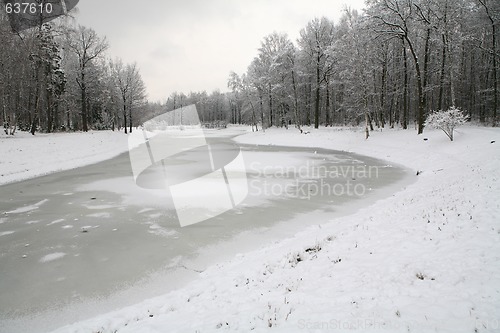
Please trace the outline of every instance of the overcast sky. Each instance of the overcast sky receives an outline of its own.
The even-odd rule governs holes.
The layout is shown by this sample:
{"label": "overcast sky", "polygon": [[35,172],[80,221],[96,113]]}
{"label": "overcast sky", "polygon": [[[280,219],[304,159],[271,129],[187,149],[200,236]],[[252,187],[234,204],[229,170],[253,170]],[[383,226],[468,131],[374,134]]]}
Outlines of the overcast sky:
{"label": "overcast sky", "polygon": [[185,92],[205,90],[209,93],[216,89],[227,92],[227,79],[231,69],[240,74],[244,72],[257,53],[262,38],[274,31],[287,33],[295,43],[301,29],[314,17],[326,16],[337,22],[345,3],[353,9],[363,9],[363,0],[166,0],[131,1],[127,0],[81,0],[78,6],[77,23],[93,28],[100,36],[106,36],[111,47],[108,53],[112,57],[120,57],[126,62],[137,62],[148,91],[148,98],[152,101],[165,100],[174,91]]}

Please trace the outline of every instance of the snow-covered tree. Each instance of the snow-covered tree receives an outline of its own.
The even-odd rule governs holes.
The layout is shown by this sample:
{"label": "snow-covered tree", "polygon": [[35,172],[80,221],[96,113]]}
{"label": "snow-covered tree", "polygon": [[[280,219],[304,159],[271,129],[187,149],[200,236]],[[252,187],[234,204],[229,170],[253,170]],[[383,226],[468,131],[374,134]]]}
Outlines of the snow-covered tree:
{"label": "snow-covered tree", "polygon": [[80,25],[77,29],[73,31],[69,45],[70,50],[78,57],[78,76],[77,81],[81,94],[81,105],[82,127],[83,131],[88,132],[88,122],[87,89],[88,79],[86,79],[86,75],[93,61],[104,53],[109,47],[106,38],[100,38],[94,30]]}
{"label": "snow-covered tree", "polygon": [[451,108],[445,111],[439,111],[431,113],[427,118],[425,124],[427,126],[443,130],[446,135],[453,141],[453,133],[455,128],[463,124],[467,121],[468,117],[464,115],[462,111],[458,108],[452,106]]}
{"label": "snow-covered tree", "polygon": [[62,63],[61,51],[58,43],[55,38],[55,34],[51,25],[49,24],[43,24],[38,37],[40,39],[41,47],[39,56],[42,68],[44,72],[46,96],[47,132],[51,132],[57,129],[59,122],[58,110],[62,95],[64,94],[66,87],[67,80]]}
{"label": "snow-covered tree", "polygon": [[321,19],[316,18],[309,22],[305,28],[301,30],[298,42],[300,50],[305,54],[313,68],[311,68],[315,78],[314,113],[314,124],[315,128],[319,128],[320,116],[320,93],[322,84],[325,83],[326,79],[331,68],[328,64],[330,55],[327,51],[332,44],[334,35],[335,27],[333,21],[323,16]]}
{"label": "snow-covered tree", "polygon": [[115,61],[111,61],[110,65],[116,86],[119,90],[122,101],[123,113],[123,124],[125,129],[125,133],[127,133],[127,124],[132,132],[133,125],[133,111],[141,107],[145,103],[146,95],[146,89],[136,63],[130,64],[123,64],[123,61],[119,57]]}

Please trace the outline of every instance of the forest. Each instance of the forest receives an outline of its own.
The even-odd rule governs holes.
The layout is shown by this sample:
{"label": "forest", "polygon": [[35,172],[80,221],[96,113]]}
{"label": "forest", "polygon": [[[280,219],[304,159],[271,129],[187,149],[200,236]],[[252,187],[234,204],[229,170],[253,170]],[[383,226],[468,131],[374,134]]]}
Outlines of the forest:
{"label": "forest", "polygon": [[228,83],[233,92],[230,98],[238,114],[246,114],[245,121],[260,122],[264,127],[281,126],[288,124],[323,126],[367,123],[370,129],[388,127],[415,128],[419,134],[423,132],[426,116],[433,111],[442,110],[455,106],[464,111],[471,120],[495,126],[498,119],[498,63],[500,56],[496,44],[500,18],[500,2],[492,0],[368,0],[363,15],[347,7],[338,23],[325,17],[312,19],[300,32],[300,38],[294,43],[285,34],[273,33],[264,38],[258,53],[244,74],[230,73]]}
{"label": "forest", "polygon": [[38,131],[47,132],[100,129],[130,128],[138,121],[133,118],[147,108],[146,89],[136,64],[124,64],[120,58],[112,60],[106,57],[106,51],[110,48],[106,38],[98,36],[94,30],[77,24],[74,17],[67,15],[49,23],[40,23],[37,27],[20,32],[13,32],[6,14],[0,10],[0,92],[3,127],[8,134],[13,134],[17,128],[34,134]]}
{"label": "forest", "polygon": [[300,32],[299,38],[293,42],[286,33],[272,32],[263,38],[257,54],[244,73],[228,73],[227,92],[165,92],[164,102],[148,101],[146,88],[136,63],[126,64],[119,58],[110,59],[106,53],[110,46],[104,36],[99,36],[90,28],[78,25],[74,17],[68,16],[17,34],[12,32],[6,15],[0,11],[0,92],[2,111],[0,119],[7,133],[16,129],[37,132],[113,129],[129,131],[156,115],[190,104],[196,104],[202,121],[209,124],[233,123],[252,124],[254,129],[263,129],[275,126],[347,126],[364,124],[371,129],[389,127],[413,128],[420,134],[424,131],[426,117],[434,111],[458,107],[472,120],[492,127],[498,124],[498,89],[500,53],[497,46],[500,17],[500,2],[495,0],[368,0],[362,13],[346,7],[337,23],[327,17],[313,18]]}

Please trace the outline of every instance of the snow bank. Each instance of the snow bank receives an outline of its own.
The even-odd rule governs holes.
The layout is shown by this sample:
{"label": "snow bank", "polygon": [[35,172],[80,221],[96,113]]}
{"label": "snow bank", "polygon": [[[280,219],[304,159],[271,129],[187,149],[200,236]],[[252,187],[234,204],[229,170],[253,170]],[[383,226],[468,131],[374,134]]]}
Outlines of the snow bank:
{"label": "snow bank", "polygon": [[116,156],[128,150],[127,141],[127,136],[120,132],[104,131],[91,132],[84,133],[73,133],[37,134],[33,136],[26,132],[18,132],[13,136],[8,136],[1,132],[0,137],[0,185],[6,184],[55,172],[74,168],[99,162]]}
{"label": "snow bank", "polygon": [[329,221],[322,221],[295,236],[254,252],[239,255],[230,261],[210,267],[186,287],[136,305],[62,328],[55,332],[214,332],[222,329],[245,332],[272,329],[279,332],[347,331],[372,332],[499,332],[500,292],[500,206],[498,199],[500,192],[500,144],[500,129],[466,127],[458,130],[453,143],[440,131],[426,131],[425,136],[417,136],[414,131],[387,130],[382,133],[374,132],[367,142],[361,132],[331,129],[313,130],[307,136],[291,129],[252,133],[238,138],[239,142],[331,148],[365,154],[408,166],[419,173],[418,180],[407,188],[352,215]]}

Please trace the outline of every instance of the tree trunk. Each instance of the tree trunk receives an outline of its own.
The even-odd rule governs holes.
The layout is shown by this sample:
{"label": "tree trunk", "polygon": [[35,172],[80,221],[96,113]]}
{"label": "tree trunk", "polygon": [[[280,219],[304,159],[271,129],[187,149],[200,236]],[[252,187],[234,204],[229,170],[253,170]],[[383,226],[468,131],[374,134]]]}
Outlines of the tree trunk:
{"label": "tree trunk", "polygon": [[315,104],[315,115],[314,113],[315,128],[318,129],[319,127],[320,106],[320,53],[318,49],[317,59],[316,70],[316,83]]}
{"label": "tree trunk", "polygon": [[[390,128],[394,128],[395,124],[400,122],[399,121],[400,112],[399,109],[399,97],[397,93],[397,81],[395,76],[391,76],[392,78],[391,82],[392,84],[392,94],[389,113],[391,118],[390,123]],[[398,65],[399,67],[399,62],[393,61],[393,64],[392,73],[396,73],[396,69]]]}
{"label": "tree trunk", "polygon": [[407,129],[408,125],[408,68],[407,53],[405,44],[403,39],[403,51],[404,73],[404,79],[403,100],[403,116],[402,123],[403,129]]}
{"label": "tree trunk", "polygon": [[47,133],[51,133],[53,130],[53,111],[52,98],[52,94],[46,90],[47,92],[47,97],[46,95],[47,103]]}
{"label": "tree trunk", "polygon": [[252,110],[252,119],[253,123],[252,130],[252,132],[255,125],[255,130],[258,131],[257,120],[256,114],[254,106],[252,102],[252,100],[247,90],[246,89],[244,90],[248,100],[249,100],[250,105]]}
{"label": "tree trunk", "polygon": [[238,124],[242,125],[242,104],[241,104],[237,102],[238,122]]}
{"label": "tree trunk", "polygon": [[123,108],[124,124],[124,129],[126,135],[127,133],[127,115],[126,102],[126,98],[123,98]]}
{"label": "tree trunk", "polygon": [[53,121],[54,123],[54,131],[60,131],[61,126],[60,119],[60,101],[59,101],[55,103],[54,110],[53,116],[54,115]]}
{"label": "tree trunk", "polygon": [[[450,65],[449,75],[450,89],[450,93],[451,105],[454,106],[456,105],[455,84],[454,81],[454,77],[453,66]],[[451,51],[451,47],[448,43],[448,47],[449,63],[452,64],[453,64],[453,55]]]}
{"label": "tree trunk", "polygon": [[442,34],[442,60],[441,65],[440,80],[440,84],[438,102],[438,110],[443,110],[444,102],[444,95],[445,75],[446,57],[447,51],[446,38],[445,34]]}
{"label": "tree trunk", "polygon": [[260,105],[261,121],[262,122],[261,127],[264,132],[266,127],[265,125],[264,112],[263,99],[262,92],[259,92],[259,101]]}
{"label": "tree trunk", "polygon": [[298,101],[298,96],[294,70],[292,70],[292,82],[294,94],[294,111],[295,121],[295,125],[299,130],[302,134],[301,123],[299,114]]}
{"label": "tree trunk", "polygon": [[[132,133],[133,129],[132,112],[132,107],[133,106],[129,105],[129,133]],[[182,112],[181,114],[181,120],[182,118]],[[182,126],[182,123],[181,124]]]}
{"label": "tree trunk", "polygon": [[411,54],[412,54],[415,66],[417,78],[418,94],[419,101],[418,106],[417,122],[418,128],[418,134],[422,134],[424,129],[425,107],[425,103],[423,86],[422,73],[420,67],[420,65],[416,51],[413,46],[413,45],[407,36],[404,36],[409,46]]}
{"label": "tree trunk", "polygon": [[272,92],[272,88],[271,84],[268,85],[269,105],[269,114],[270,126],[268,127],[272,127],[274,124],[274,120],[273,105]]}
{"label": "tree trunk", "polygon": [[381,79],[382,83],[380,99],[380,110],[379,119],[381,127],[384,128],[385,124],[385,115],[384,117],[385,111],[385,98],[387,87],[387,81],[386,83],[387,75],[387,52],[385,52],[384,55],[384,60],[382,66],[382,75]]}
{"label": "tree trunk", "polygon": [[379,115],[382,111],[381,110],[380,104],[376,104],[380,102],[380,100],[377,101],[377,84],[379,83],[376,78],[376,71],[377,70],[373,69],[372,73],[373,79],[372,77],[373,87],[373,93],[370,95],[369,100],[371,102],[372,108],[373,109],[372,114],[373,114],[372,119],[374,119],[377,128],[380,128],[381,126],[380,122]]}
{"label": "tree trunk", "polygon": [[305,94],[305,103],[306,113],[306,117],[305,121],[307,126],[310,126],[311,122],[311,117],[310,119],[311,111],[312,89],[312,79],[310,75],[309,74],[308,84],[304,84]]}
{"label": "tree trunk", "polygon": [[[429,62],[430,58],[429,54],[431,30],[429,27],[426,32],[426,37],[424,49],[424,64],[422,85],[423,95],[423,103],[425,108],[428,108],[427,90],[428,72]],[[419,120],[419,125],[420,123],[420,118]]]}
{"label": "tree trunk", "polygon": [[497,117],[498,105],[498,87],[497,68],[497,64],[496,43],[496,27],[494,22],[492,18],[490,16],[490,18],[492,25],[492,38],[493,60],[493,74],[494,94],[494,98],[493,119],[493,127],[497,126],[497,121],[498,121]]}
{"label": "tree trunk", "polygon": [[369,126],[372,126],[368,124],[372,122],[370,122],[368,113],[369,112],[365,111],[365,139],[368,139],[369,137],[370,129],[369,131]]}
{"label": "tree trunk", "polygon": [[39,110],[41,105],[40,96],[41,92],[39,72],[40,72],[40,67],[37,63],[35,71],[36,71],[35,87],[36,85],[35,92],[35,99],[34,114],[31,120],[31,124],[30,133],[33,135],[35,135],[37,128],[38,122]]}
{"label": "tree trunk", "polygon": [[80,89],[81,87],[82,109],[82,128],[84,132],[88,132],[88,127],[87,106],[87,100],[86,91],[85,76],[84,69],[82,69],[81,76]]}
{"label": "tree trunk", "polygon": [[66,113],[66,131],[69,131],[71,126],[70,113],[69,107],[68,106]]}
{"label": "tree trunk", "polygon": [[324,125],[329,126],[331,121],[330,118],[330,91],[329,80],[327,77],[326,82],[326,111],[325,109],[326,115],[326,121],[325,119],[326,124]]}

